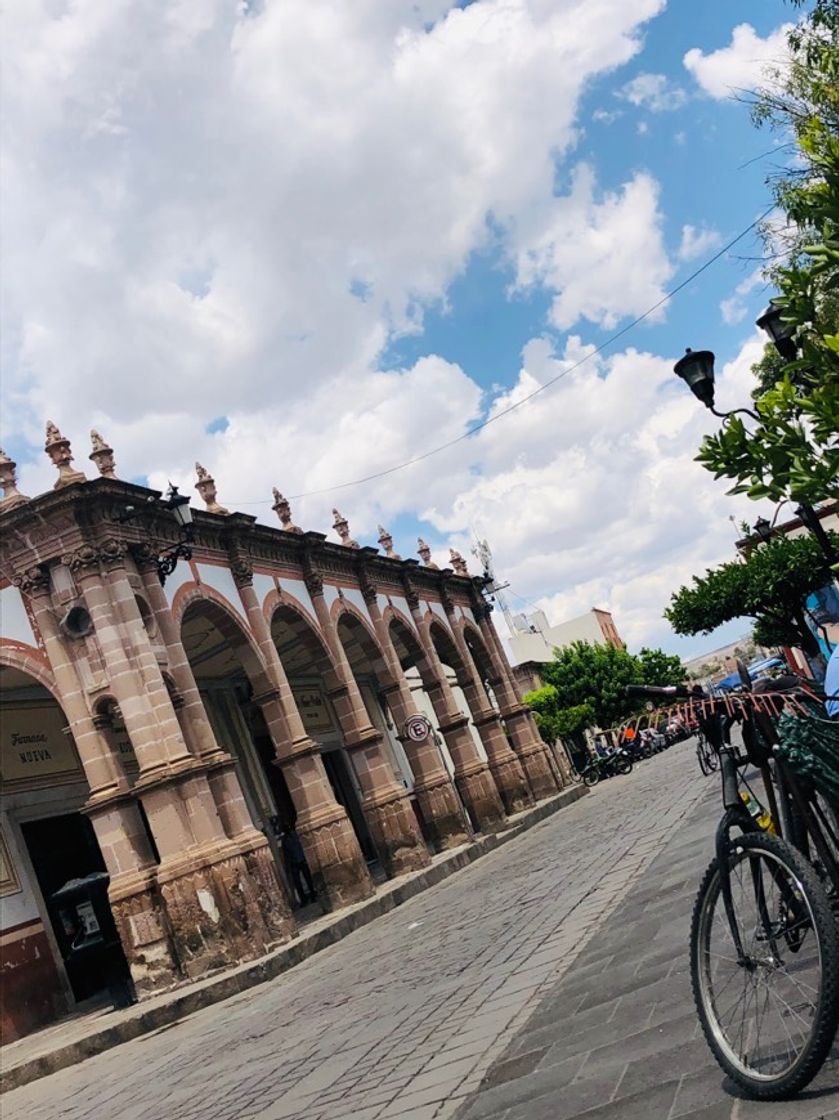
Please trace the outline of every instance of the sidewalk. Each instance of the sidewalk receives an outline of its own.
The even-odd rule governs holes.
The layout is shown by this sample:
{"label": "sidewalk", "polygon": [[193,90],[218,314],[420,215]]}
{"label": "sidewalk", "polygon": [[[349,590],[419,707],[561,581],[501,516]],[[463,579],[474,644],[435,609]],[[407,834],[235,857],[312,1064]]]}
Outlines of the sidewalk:
{"label": "sidewalk", "polygon": [[46,1076],[150,1032],[169,1026],[197,1011],[270,980],[335,943],[503,845],[575,801],[588,791],[582,786],[575,786],[513,817],[505,831],[481,837],[474,842],[433,857],[430,867],[381,885],[371,899],[307,922],[293,941],[256,960],[175,989],[118,1012],[105,1007],[89,1013],[72,1016],[0,1049],[0,1092],[4,1092]]}
{"label": "sidewalk", "polygon": [[534,1013],[486,1073],[480,1086],[458,1111],[455,1120],[725,1120],[822,1120],[839,1116],[839,1049],[835,1043],[832,1057],[808,1089],[791,1101],[763,1103],[740,1099],[737,1088],[725,1078],[702,1037],[691,993],[688,954],[690,916],[700,879],[713,854],[713,832],[721,812],[718,778],[709,780],[705,797],[690,811],[658,857],[632,887],[625,900],[585,946],[561,979],[545,990]]}

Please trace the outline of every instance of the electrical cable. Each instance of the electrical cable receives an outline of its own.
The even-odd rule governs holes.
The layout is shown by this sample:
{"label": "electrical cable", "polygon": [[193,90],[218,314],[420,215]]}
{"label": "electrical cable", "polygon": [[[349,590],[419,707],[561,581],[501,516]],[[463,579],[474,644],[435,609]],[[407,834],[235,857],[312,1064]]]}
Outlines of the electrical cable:
{"label": "electrical cable", "polygon": [[[653,305],[603,342],[587,352],[584,356],[524,397],[476,424],[458,436],[436,447],[393,466],[350,481],[289,495],[287,500],[295,500],[327,494],[357,486],[386,477],[430,458],[469,438],[527,403],[577,369],[590,359],[601,353],[640,324],[696,279],[764,220],[775,208],[774,202],[771,206],[676,286],[667,292]],[[270,505],[270,500],[233,503],[238,507],[248,505]]]}

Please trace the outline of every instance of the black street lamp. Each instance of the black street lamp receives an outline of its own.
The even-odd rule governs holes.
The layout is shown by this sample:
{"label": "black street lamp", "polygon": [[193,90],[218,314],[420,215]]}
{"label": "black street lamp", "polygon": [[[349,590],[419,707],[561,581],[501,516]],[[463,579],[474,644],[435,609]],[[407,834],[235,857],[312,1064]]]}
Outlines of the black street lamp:
{"label": "black street lamp", "polygon": [[189,497],[179,494],[178,488],[170,482],[165,504],[172,514],[180,530],[181,538],[173,548],[159,554],[157,558],[157,569],[161,584],[165,583],[165,578],[174,571],[179,559],[189,560],[192,556],[191,544],[194,537],[194,527]]}
{"label": "black street lamp", "polygon": [[[753,411],[743,408],[720,412],[714,408],[714,388],[715,380],[714,365],[715,355],[709,350],[694,351],[687,347],[684,355],[674,366],[674,373],[682,379],[697,398],[716,416],[726,421],[735,414],[744,413],[759,423],[761,418]],[[792,346],[792,360],[797,356],[789,324],[782,323],[780,309],[771,305],[756,323],[768,332],[782,356],[789,352],[788,346]],[[830,540],[821,524],[817,511],[811,506],[801,503],[795,511],[803,523],[816,538],[825,557],[831,567],[837,565],[837,557]],[[766,520],[761,517],[754,527],[761,540],[768,540],[770,535],[764,537],[757,525]]]}
{"label": "black street lamp", "polygon": [[674,365],[674,371],[686,384],[697,398],[715,415],[725,420],[738,413],[745,413],[757,421],[759,417],[749,409],[735,409],[724,413],[717,411],[714,407],[715,386],[714,353],[708,350],[694,351],[687,347],[684,356]]}
{"label": "black street lamp", "polygon": [[768,519],[761,516],[755,521],[753,528],[755,533],[761,542],[766,543],[771,539],[772,533],[772,526]]}
{"label": "black street lamp", "polygon": [[793,336],[795,332],[794,324],[784,320],[782,310],[771,300],[769,305],[756,321],[756,325],[759,329],[763,330],[775,346],[779,354],[789,363],[797,359],[797,349]]}

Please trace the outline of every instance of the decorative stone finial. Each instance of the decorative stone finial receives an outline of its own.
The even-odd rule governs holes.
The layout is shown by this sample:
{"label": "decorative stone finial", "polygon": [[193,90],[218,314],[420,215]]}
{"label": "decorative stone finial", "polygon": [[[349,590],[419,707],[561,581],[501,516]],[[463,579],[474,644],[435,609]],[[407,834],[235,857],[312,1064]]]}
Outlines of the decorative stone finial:
{"label": "decorative stone finial", "polygon": [[195,467],[198,481],[195,486],[206,505],[207,512],[224,515],[229,514],[229,510],[217,503],[217,492],[215,482],[211,475],[200,463],[196,462]]}
{"label": "decorative stone finial", "polygon": [[450,558],[452,568],[456,574],[463,576],[469,576],[467,564],[463,556],[456,550],[450,548]]}
{"label": "decorative stone finial", "polygon": [[52,421],[48,421],[46,427],[46,435],[45,450],[53,463],[59,471],[59,477],[53,488],[58,489],[79,482],[87,481],[85,475],[80,471],[73,469],[71,465],[73,459],[70,442],[61,433],[57,427]]}
{"label": "decorative stone finial", "polygon": [[393,550],[393,539],[391,535],[381,524],[378,528],[379,535],[377,540],[386,556],[392,559],[399,560],[402,558]]}
{"label": "decorative stone finial", "polygon": [[347,519],[341,515],[337,509],[333,509],[334,520],[333,527],[338,535],[342,545],[352,548],[359,548],[358,542],[351,538]]}
{"label": "decorative stone finial", "polygon": [[303,533],[303,529],[293,524],[289,501],[281,493],[275,486],[272,490],[274,498],[274,503],[272,508],[276,513],[285,531],[296,533]]}
{"label": "decorative stone finial", "polygon": [[92,451],[89,457],[96,465],[101,476],[107,478],[115,479],[114,466],[114,457],[113,450],[96,430],[91,430]]}
{"label": "decorative stone finial", "polygon": [[422,538],[418,538],[418,544],[419,546],[417,551],[424,565],[432,569],[438,569],[438,565],[431,560],[431,549]]}
{"label": "decorative stone finial", "polygon": [[4,451],[0,448],[0,485],[4,492],[4,497],[0,501],[0,510],[9,510],[31,500],[17,490],[16,463],[7,456]]}

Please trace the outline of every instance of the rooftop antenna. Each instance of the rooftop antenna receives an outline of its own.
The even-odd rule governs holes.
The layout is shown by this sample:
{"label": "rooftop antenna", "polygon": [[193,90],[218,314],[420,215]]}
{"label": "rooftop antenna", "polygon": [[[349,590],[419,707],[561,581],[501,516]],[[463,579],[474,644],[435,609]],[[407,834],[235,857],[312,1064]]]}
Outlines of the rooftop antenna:
{"label": "rooftop antenna", "polygon": [[481,565],[484,579],[486,583],[482,593],[492,601],[497,601],[505,620],[510,635],[516,634],[512,614],[502,591],[510,586],[508,582],[501,584],[497,583],[491,549],[486,539],[476,539],[471,551]]}

